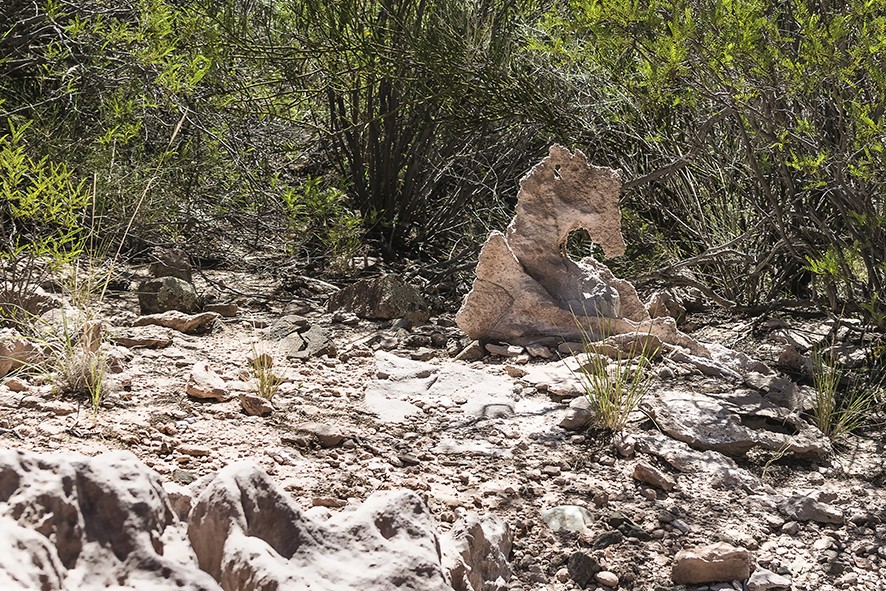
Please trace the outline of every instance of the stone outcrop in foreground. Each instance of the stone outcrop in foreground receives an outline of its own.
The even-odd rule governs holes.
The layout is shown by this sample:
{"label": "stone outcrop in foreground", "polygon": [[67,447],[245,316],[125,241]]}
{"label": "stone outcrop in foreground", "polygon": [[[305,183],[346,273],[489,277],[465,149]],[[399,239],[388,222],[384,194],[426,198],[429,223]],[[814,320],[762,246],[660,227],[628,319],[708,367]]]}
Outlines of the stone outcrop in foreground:
{"label": "stone outcrop in foreground", "polygon": [[684,346],[696,353],[701,350],[692,340],[678,332],[672,318],[651,319],[631,283],[615,277],[605,265],[590,257],[574,262],[564,252],[569,233],[584,228],[609,258],[622,255],[625,249],[619,204],[621,181],[619,171],[589,165],[583,152],[571,153],[563,146],[553,145],[547,156],[521,180],[515,216],[504,234],[495,230],[490,234],[480,253],[475,281],[456,318],[459,327],[472,338],[523,344],[560,340],[579,340],[582,336],[579,323],[591,337],[637,332],[650,333],[665,342]]}
{"label": "stone outcrop in foreground", "polygon": [[436,525],[425,503],[412,491],[379,491],[361,505],[323,519],[308,515],[262,471],[245,461],[226,467],[207,483],[190,508],[178,492],[175,511],[160,478],[128,452],[110,452],[93,458],[37,454],[15,450],[0,450],[0,589],[39,589],[45,591],[108,589],[211,591],[269,591],[279,589],[325,591],[402,589],[407,590],[473,591],[504,588],[511,573],[506,560],[512,542],[508,526],[493,516],[467,515],[442,537],[436,534]]}

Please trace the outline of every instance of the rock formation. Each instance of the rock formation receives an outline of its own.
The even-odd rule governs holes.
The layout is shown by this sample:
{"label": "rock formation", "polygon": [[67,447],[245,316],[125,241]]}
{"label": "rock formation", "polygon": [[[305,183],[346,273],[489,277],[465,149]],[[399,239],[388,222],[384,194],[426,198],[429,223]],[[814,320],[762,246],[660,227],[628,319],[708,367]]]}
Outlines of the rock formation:
{"label": "rock formation", "polygon": [[327,517],[309,515],[261,470],[246,461],[231,464],[196,488],[202,491],[192,503],[189,489],[166,483],[128,452],[109,452],[93,458],[65,455],[41,455],[25,451],[0,450],[0,589],[39,589],[50,591],[105,589],[174,589],[195,591],[350,590],[475,591],[506,588],[512,573],[506,559],[513,540],[507,524],[493,515],[479,516],[467,512],[443,537],[436,534],[437,525],[424,501],[413,491],[377,491],[361,504]]}
{"label": "rock formation", "polygon": [[216,582],[194,565],[186,565],[169,557],[169,536],[177,522],[158,477],[128,452],[111,452],[96,458],[44,455],[12,450],[0,450],[0,558],[0,587],[7,589],[81,590],[113,588],[149,589],[218,590]]}
{"label": "rock formation", "polygon": [[678,332],[672,318],[651,319],[631,283],[615,277],[605,265],[591,258],[573,261],[565,253],[566,242],[571,232],[584,228],[609,257],[623,255],[625,246],[621,230],[621,216],[618,203],[621,183],[619,171],[589,165],[584,154],[579,151],[572,153],[562,146],[553,145],[547,156],[521,180],[515,216],[504,234],[495,230],[490,234],[480,253],[474,284],[457,315],[458,326],[472,338],[504,341],[515,344],[549,342],[557,339],[578,340],[585,330],[590,337],[636,332],[650,333],[669,343],[682,345],[699,354],[701,350],[692,340]]}

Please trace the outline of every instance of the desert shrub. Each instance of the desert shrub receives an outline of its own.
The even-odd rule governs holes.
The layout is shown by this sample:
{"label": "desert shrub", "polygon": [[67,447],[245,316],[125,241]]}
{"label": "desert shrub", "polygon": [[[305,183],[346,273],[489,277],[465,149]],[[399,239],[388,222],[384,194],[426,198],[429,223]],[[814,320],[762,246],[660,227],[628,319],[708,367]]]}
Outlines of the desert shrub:
{"label": "desert shrub", "polygon": [[839,5],[763,0],[726,0],[635,3],[627,0],[556,3],[544,18],[530,46],[555,58],[558,69],[568,76],[586,75],[594,83],[586,87],[583,102],[594,115],[581,122],[591,158],[626,170],[625,203],[663,231],[680,256],[693,262],[679,268],[705,280],[736,305],[752,306],[788,298],[813,301],[836,310],[853,309],[873,317],[884,312],[880,295],[886,276],[882,253],[886,251],[886,203],[883,198],[886,85],[879,48],[886,31],[886,19],[877,3],[850,1]]}
{"label": "desert shrub", "polygon": [[810,402],[812,422],[829,438],[836,441],[866,425],[872,424],[884,407],[884,381],[882,376],[876,376],[870,371],[861,374],[848,371],[844,364],[839,358],[835,344],[831,341],[831,346],[824,350],[815,351],[812,355],[814,394]]}
{"label": "desert shrub", "polygon": [[388,252],[445,253],[445,258],[456,260],[461,249],[476,253],[476,242],[466,247],[465,236],[486,234],[484,222],[496,213],[504,196],[512,197],[517,180],[549,140],[540,133],[554,117],[548,97],[543,97],[546,77],[523,49],[522,27],[532,17],[532,3],[495,3],[478,0],[353,0],[331,3],[314,0],[278,2],[258,14],[242,16],[231,1],[215,13],[219,24],[238,42],[242,52],[265,64],[271,74],[262,89],[250,91],[264,98],[260,102],[272,115],[285,118],[317,135],[320,148],[342,183],[350,210],[361,214],[366,231]]}
{"label": "desert shrub", "polygon": [[81,252],[85,237],[83,222],[90,196],[84,181],[78,181],[73,171],[63,163],[53,162],[48,157],[36,158],[31,155],[25,137],[31,122],[26,122],[19,126],[10,123],[10,132],[0,136],[0,249],[0,319],[24,321],[29,313],[35,312],[28,303],[48,273],[75,259]]}

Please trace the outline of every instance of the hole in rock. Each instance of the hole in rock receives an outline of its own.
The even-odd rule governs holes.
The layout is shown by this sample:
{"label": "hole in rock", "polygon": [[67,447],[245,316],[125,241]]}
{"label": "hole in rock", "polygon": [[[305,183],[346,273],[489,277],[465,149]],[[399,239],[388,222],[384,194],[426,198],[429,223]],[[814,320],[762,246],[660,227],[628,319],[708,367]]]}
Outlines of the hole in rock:
{"label": "hole in rock", "polygon": [[592,240],[587,230],[580,228],[569,233],[565,242],[561,247],[562,254],[569,257],[572,261],[578,261],[586,257],[592,257],[598,260],[603,260],[604,256],[601,246]]}
{"label": "hole in rock", "polygon": [[796,435],[799,431],[791,425],[784,423],[773,418],[749,415],[740,415],[740,423],[744,426],[756,430],[763,429],[778,433],[790,435]]}

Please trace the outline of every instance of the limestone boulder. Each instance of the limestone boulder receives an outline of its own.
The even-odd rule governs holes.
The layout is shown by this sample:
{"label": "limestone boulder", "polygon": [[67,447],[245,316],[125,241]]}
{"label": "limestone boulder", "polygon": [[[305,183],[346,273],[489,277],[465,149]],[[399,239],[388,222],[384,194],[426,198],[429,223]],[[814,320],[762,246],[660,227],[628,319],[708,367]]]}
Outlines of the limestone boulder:
{"label": "limestone boulder", "polygon": [[175,538],[179,523],[169,504],[158,476],[143,465],[130,452],[110,452],[91,458],[70,455],[41,455],[23,451],[1,450],[0,455],[0,589],[93,590],[115,588],[202,591],[218,591],[218,584],[185,556],[174,558],[164,551],[170,538]]}
{"label": "limestone boulder", "polygon": [[307,589],[326,591],[393,589],[432,591],[452,591],[447,573],[441,563],[441,550],[430,511],[418,496],[410,491],[380,491],[371,495],[360,507],[335,514],[323,522],[306,515],[287,494],[277,487],[264,472],[247,463],[237,463],[222,469],[196,500],[190,515],[188,535],[201,569],[208,573],[226,590]]}
{"label": "limestone boulder", "polygon": [[187,313],[195,313],[199,307],[196,291],[192,284],[180,278],[171,276],[166,276],[160,278],[143,281],[139,284],[138,291],[139,304],[142,315],[157,314],[172,310],[176,310]]}
{"label": "limestone boulder", "polygon": [[351,312],[361,318],[373,320],[385,320],[403,318],[413,324],[422,324],[427,321],[430,315],[427,303],[419,291],[394,274],[389,274],[379,277],[361,280],[330,296],[328,306],[329,312]]}
{"label": "limestone boulder", "polygon": [[672,579],[674,583],[692,585],[716,582],[725,582],[746,580],[750,574],[750,569],[753,558],[749,551],[721,542],[713,544],[682,550],[675,556],[672,571]]}

